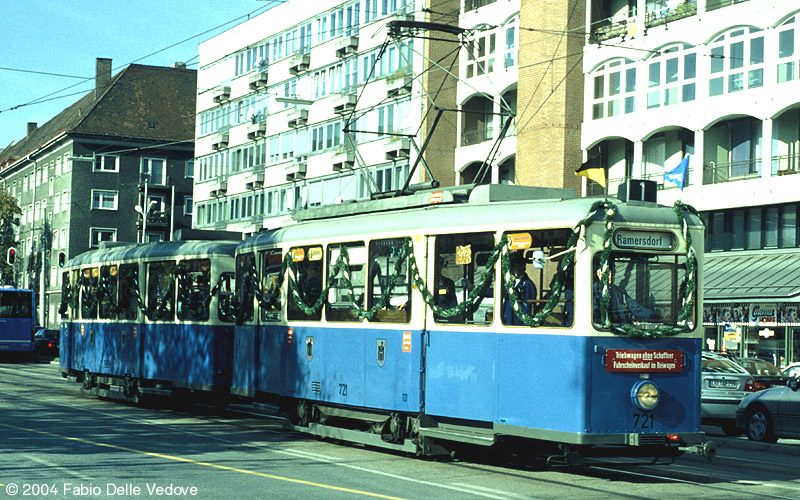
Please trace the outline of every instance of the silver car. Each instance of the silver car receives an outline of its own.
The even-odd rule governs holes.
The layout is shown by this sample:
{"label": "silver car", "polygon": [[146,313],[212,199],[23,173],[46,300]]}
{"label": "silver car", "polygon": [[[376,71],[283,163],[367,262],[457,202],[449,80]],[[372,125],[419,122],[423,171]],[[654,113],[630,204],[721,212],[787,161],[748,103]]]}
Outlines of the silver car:
{"label": "silver car", "polygon": [[752,375],[741,366],[723,356],[709,352],[702,352],[701,420],[704,425],[719,425],[726,435],[740,435],[741,431],[736,424],[736,412],[740,402],[747,396],[755,391],[755,383]]}
{"label": "silver car", "polygon": [[755,393],[745,398],[736,410],[737,427],[745,432],[750,440],[773,443],[779,438],[800,438],[800,393],[798,389],[800,385],[800,378],[791,378],[786,387],[775,387]]}

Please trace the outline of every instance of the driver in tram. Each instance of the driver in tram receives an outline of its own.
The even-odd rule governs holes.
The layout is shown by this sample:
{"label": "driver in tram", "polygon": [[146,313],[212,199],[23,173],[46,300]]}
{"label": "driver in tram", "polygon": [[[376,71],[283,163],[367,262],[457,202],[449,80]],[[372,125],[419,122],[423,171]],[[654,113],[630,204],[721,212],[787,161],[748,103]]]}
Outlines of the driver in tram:
{"label": "driver in tram", "polygon": [[[652,310],[640,304],[633,298],[628,293],[624,288],[613,283],[613,278],[614,266],[611,265],[608,276],[608,282],[610,299],[607,311],[610,322],[616,324],[630,324],[636,321],[646,321],[655,319],[657,316]],[[593,286],[593,321],[597,324],[602,324],[600,305],[603,291],[602,283],[602,272],[600,268],[596,270],[597,279]]]}

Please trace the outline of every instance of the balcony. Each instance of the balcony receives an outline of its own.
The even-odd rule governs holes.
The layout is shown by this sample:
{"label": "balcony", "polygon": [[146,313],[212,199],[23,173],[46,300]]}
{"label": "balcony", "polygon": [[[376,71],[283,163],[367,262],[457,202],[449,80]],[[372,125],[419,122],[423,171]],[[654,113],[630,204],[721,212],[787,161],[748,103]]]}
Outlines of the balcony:
{"label": "balcony", "polygon": [[308,71],[310,64],[310,53],[299,51],[294,54],[290,60],[289,67],[289,72],[293,75],[297,75],[303,72]]}
{"label": "balcony", "polygon": [[297,181],[305,179],[307,170],[307,156],[299,156],[294,158],[292,162],[285,167],[285,173],[287,181]]}
{"label": "balcony", "polygon": [[337,97],[333,100],[333,113],[340,116],[352,113],[355,109],[356,104],[357,100],[357,96],[350,94],[344,94]]}
{"label": "balcony", "polygon": [[593,31],[590,39],[590,43],[595,43],[626,35],[628,32],[628,19],[615,20],[608,18],[599,22],[597,27]]}
{"label": "balcony", "polygon": [[213,94],[213,102],[219,104],[229,101],[231,93],[231,86],[221,86],[223,87],[218,87],[214,89]]}
{"label": "balcony", "polygon": [[750,160],[718,164],[712,161],[706,164],[703,169],[703,185],[717,184],[759,178],[760,174],[761,159]]}
{"label": "balcony", "polygon": [[227,148],[229,143],[229,133],[218,133],[213,136],[211,142],[211,146],[213,150],[218,151]]}
{"label": "balcony", "polygon": [[782,176],[800,173],[800,154],[792,154],[790,155],[777,156],[772,158],[772,175]]}
{"label": "balcony", "polygon": [[295,108],[291,111],[290,111],[287,117],[287,124],[288,128],[292,129],[296,128],[301,127],[307,124],[308,120],[308,108]]}
{"label": "balcony", "polygon": [[464,12],[468,12],[490,4],[495,3],[496,0],[465,0],[464,5]]}
{"label": "balcony", "polygon": [[336,57],[341,58],[357,53],[358,48],[359,40],[358,36],[347,36],[336,41],[335,47],[335,51]]}
{"label": "balcony", "polygon": [[493,137],[493,132],[491,128],[488,127],[464,131],[461,133],[461,146],[469,146],[482,143],[492,139]]}
{"label": "balcony", "polygon": [[680,19],[696,15],[697,13],[697,4],[696,0],[688,0],[672,9],[665,6],[657,10],[656,9],[650,10],[652,6],[648,5],[648,11],[645,15],[645,29],[651,28],[660,25],[676,21]]}
{"label": "balcony", "polygon": [[331,159],[332,169],[336,172],[355,169],[355,152],[351,149],[345,149],[335,152]]}
{"label": "balcony", "polygon": [[248,83],[250,90],[258,91],[257,90],[266,88],[268,83],[268,70],[261,70],[249,76]]}
{"label": "balcony", "polygon": [[393,161],[395,160],[408,159],[410,155],[411,144],[409,139],[396,137],[386,144],[384,148],[385,155],[385,159]]}
{"label": "balcony", "polygon": [[266,133],[266,121],[259,121],[254,123],[248,124],[247,129],[247,136],[248,140],[254,140],[265,137]]}

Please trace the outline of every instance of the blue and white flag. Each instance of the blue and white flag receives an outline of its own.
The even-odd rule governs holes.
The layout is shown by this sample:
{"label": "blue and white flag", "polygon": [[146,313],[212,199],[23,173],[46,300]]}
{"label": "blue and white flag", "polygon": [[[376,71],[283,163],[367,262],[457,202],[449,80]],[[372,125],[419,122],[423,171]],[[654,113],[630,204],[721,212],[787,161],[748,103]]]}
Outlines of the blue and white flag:
{"label": "blue and white flag", "polygon": [[688,169],[689,159],[688,153],[679,164],[679,165],[670,171],[664,174],[664,182],[669,182],[678,186],[680,190],[683,190]]}

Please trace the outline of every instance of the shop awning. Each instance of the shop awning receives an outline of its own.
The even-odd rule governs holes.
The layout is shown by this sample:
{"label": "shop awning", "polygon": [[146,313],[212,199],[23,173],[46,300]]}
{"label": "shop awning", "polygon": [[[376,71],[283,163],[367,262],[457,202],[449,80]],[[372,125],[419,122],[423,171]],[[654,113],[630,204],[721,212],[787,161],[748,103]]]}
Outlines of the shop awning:
{"label": "shop awning", "polygon": [[800,302],[800,250],[776,251],[766,250],[758,252],[747,252],[705,253],[704,302],[747,301],[751,302],[768,301]]}

